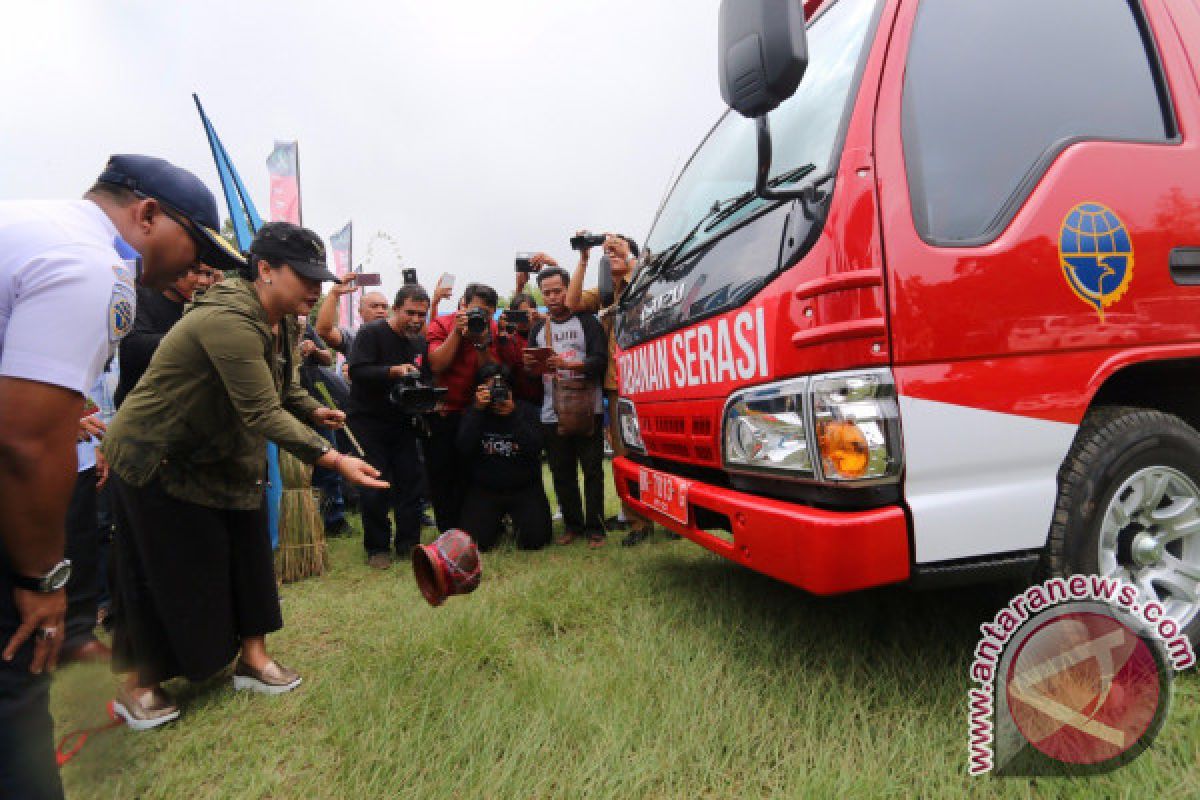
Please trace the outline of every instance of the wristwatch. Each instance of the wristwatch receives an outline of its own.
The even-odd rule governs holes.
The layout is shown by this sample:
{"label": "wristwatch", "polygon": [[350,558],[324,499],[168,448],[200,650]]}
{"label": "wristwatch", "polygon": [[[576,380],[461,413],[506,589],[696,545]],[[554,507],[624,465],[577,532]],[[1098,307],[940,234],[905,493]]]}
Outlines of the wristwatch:
{"label": "wristwatch", "polygon": [[14,573],[10,575],[13,585],[21,589],[46,594],[57,592],[65,587],[71,576],[72,568],[70,559],[63,559],[43,576],[35,578]]}

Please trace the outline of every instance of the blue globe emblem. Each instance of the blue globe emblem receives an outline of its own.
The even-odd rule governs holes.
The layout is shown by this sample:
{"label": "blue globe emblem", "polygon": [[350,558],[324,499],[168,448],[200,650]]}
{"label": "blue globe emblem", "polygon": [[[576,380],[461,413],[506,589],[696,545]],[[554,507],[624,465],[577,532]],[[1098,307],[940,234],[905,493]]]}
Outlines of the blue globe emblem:
{"label": "blue globe emblem", "polygon": [[132,303],[124,299],[119,299],[111,305],[111,315],[112,335],[119,337],[124,336],[132,327],[134,320],[134,309]]}
{"label": "blue globe emblem", "polygon": [[1063,224],[1059,240],[1060,260],[1066,280],[1073,291],[1080,299],[1095,310],[1103,322],[1105,309],[1116,303],[1126,292],[1132,280],[1134,263],[1134,252],[1128,229],[1112,210],[1101,204],[1089,202],[1075,206],[1068,214]]}

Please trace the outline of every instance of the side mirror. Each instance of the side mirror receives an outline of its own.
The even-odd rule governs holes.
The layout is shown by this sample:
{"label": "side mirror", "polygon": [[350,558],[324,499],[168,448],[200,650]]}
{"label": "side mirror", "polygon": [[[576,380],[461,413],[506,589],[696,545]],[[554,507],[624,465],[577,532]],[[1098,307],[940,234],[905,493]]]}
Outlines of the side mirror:
{"label": "side mirror", "polygon": [[808,63],[805,28],[804,3],[800,0],[721,0],[719,21],[719,66],[721,94],[726,104],[747,119],[763,117],[796,92]]}

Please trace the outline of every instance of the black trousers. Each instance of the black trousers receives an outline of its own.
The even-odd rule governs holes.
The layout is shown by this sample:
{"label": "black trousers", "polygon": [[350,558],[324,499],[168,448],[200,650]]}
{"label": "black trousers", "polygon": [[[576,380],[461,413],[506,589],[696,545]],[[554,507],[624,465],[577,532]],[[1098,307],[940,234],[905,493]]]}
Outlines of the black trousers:
{"label": "black trousers", "polygon": [[394,514],[395,524],[394,546],[398,554],[404,555],[407,550],[419,543],[422,513],[420,492],[421,465],[415,432],[406,423],[386,422],[366,417],[356,417],[349,422],[364,451],[368,462],[382,473],[382,478],[390,483],[390,489],[380,490],[360,487],[360,505],[364,535],[364,546],[368,555],[389,552],[393,542],[392,527],[388,512]]}
{"label": "black trousers", "polygon": [[[50,674],[32,675],[28,670],[33,651],[32,637],[18,651],[12,663],[0,660],[0,798],[17,798],[35,800],[61,800],[64,796],[55,756],[54,725],[49,709]],[[0,558],[0,650],[4,647],[19,625],[20,618],[14,602],[12,585],[9,580],[10,569],[5,559]]]}
{"label": "black trousers", "polygon": [[67,600],[66,628],[63,649],[70,651],[86,644],[95,638],[94,632],[101,586],[100,557],[100,536],[97,507],[96,468],[79,471],[67,513],[66,524],[65,556],[72,561],[72,574],[66,588]]}
{"label": "black trousers", "polygon": [[462,514],[462,529],[472,536],[480,550],[486,552],[494,547],[499,538],[502,517],[507,514],[512,518],[518,548],[525,550],[535,550],[544,547],[550,540],[552,523],[549,505],[544,489],[539,479],[536,484],[517,491],[498,491],[476,486],[469,489],[464,502]]}
{"label": "black trousers", "polygon": [[154,479],[144,487],[132,487],[115,474],[110,479],[117,530],[114,546],[117,574],[114,601],[114,671],[136,670],[139,686],[150,686],[180,675],[196,681],[210,677],[230,663],[239,652],[242,639],[266,635],[283,627],[264,506],[254,511],[215,509],[171,497]]}
{"label": "black trousers", "polygon": [[[598,414],[591,436],[563,436],[558,433],[556,424],[544,424],[547,457],[558,502],[563,514],[565,531],[592,536],[604,536],[603,513],[604,491],[603,462],[603,419]],[[577,467],[583,476],[584,492],[582,503],[579,489]]]}
{"label": "black trousers", "polygon": [[462,413],[452,413],[447,415],[429,414],[426,418],[430,432],[425,462],[427,472],[429,497],[439,531],[444,532],[453,528],[461,528],[461,518],[462,506],[468,486],[467,482],[468,466],[458,452],[457,435]]}

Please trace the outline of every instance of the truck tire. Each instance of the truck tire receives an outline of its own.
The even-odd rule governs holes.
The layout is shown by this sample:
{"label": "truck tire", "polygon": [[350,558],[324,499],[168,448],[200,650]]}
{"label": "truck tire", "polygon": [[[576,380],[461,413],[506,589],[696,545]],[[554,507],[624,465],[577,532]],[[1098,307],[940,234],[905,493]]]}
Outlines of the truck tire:
{"label": "truck tire", "polygon": [[1079,574],[1117,577],[1140,588],[1139,604],[1155,601],[1161,604],[1196,645],[1200,645],[1200,433],[1177,416],[1154,410],[1125,407],[1100,407],[1087,415],[1058,476],[1059,489],[1042,570],[1053,576]]}

